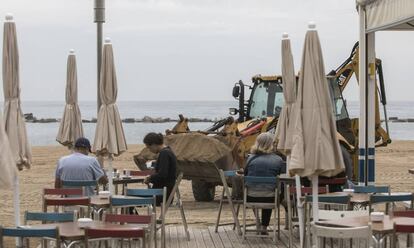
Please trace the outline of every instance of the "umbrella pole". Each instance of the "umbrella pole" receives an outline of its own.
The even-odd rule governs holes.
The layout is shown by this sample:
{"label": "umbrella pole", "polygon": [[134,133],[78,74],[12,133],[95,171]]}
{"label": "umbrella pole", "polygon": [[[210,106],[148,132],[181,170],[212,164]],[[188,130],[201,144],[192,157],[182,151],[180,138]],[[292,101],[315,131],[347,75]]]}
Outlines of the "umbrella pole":
{"label": "umbrella pole", "polygon": [[113,167],[112,163],[113,161],[113,157],[111,153],[108,157],[108,160],[109,164],[108,162],[109,178],[108,177],[109,185],[109,190],[112,196],[113,193],[114,194],[113,177]]}
{"label": "umbrella pole", "polygon": [[303,209],[303,204],[301,201],[301,184],[300,177],[297,175],[295,175],[296,194],[297,198],[297,202],[298,216],[299,224],[300,242],[300,247],[303,247],[303,243],[304,237],[303,238],[304,230]]}
{"label": "umbrella pole", "polygon": [[[318,186],[319,188],[318,181],[318,175],[313,175],[312,178],[312,201],[313,221],[313,223],[317,223],[315,222],[319,221],[319,215],[318,196]],[[313,243],[316,244],[316,237],[317,236],[313,235]],[[310,232],[312,231],[310,230],[309,230]]]}
{"label": "umbrella pole", "polygon": [[[14,177],[14,183],[13,181],[14,191],[14,202],[13,200],[15,219],[15,226],[17,227],[21,225],[20,220],[20,200],[19,193],[20,195],[19,184],[19,180],[17,172]],[[16,238],[16,247],[22,247],[22,242],[21,238]]]}

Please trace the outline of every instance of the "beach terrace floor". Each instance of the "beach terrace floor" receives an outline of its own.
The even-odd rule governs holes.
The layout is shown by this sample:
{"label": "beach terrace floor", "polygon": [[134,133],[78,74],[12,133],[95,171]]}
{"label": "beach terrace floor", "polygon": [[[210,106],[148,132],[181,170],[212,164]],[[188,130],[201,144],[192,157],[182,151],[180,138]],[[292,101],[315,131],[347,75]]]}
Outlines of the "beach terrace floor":
{"label": "beach terrace floor", "polygon": [[[189,225],[190,241],[186,240],[184,229],[182,225],[168,225],[166,231],[166,247],[173,248],[243,248],[256,247],[263,248],[270,247],[274,248],[283,247],[288,247],[288,231],[281,226],[282,232],[281,230],[280,240],[276,240],[275,244],[270,236],[267,238],[256,238],[248,237],[244,242],[242,239],[232,227],[231,225],[219,227],[218,232],[216,233],[213,225]],[[293,247],[299,247],[299,240],[295,237]]]}

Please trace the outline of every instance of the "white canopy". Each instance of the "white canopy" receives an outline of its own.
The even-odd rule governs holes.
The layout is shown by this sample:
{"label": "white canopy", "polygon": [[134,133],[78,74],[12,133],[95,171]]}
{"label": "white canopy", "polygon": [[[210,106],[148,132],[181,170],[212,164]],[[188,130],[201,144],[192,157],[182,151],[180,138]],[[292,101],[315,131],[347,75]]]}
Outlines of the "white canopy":
{"label": "white canopy", "polygon": [[360,5],[365,6],[366,18],[366,32],[368,33],[377,31],[382,30],[414,30],[414,0],[359,0],[356,2]]}

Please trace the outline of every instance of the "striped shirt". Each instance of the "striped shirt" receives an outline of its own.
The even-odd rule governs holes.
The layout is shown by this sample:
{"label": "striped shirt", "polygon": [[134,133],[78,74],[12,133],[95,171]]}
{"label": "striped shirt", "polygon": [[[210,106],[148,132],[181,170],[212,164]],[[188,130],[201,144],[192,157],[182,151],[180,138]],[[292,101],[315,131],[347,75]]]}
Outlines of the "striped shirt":
{"label": "striped shirt", "polygon": [[[62,181],[77,180],[81,181],[83,180],[88,181],[93,180],[97,180],[105,175],[104,172],[96,158],[79,153],[75,152],[73,154],[66,156],[62,157],[58,162],[55,176]],[[94,187],[85,187],[85,195],[90,196],[94,194]]]}

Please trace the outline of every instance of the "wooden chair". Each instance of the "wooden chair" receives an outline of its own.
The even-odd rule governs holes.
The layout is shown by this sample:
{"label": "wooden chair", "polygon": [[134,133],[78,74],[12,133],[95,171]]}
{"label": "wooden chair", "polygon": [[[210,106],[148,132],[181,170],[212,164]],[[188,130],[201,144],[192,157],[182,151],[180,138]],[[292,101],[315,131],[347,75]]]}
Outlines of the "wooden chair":
{"label": "wooden chair", "polygon": [[87,214],[83,213],[82,208],[80,208],[80,212],[79,216],[88,216],[88,218],[91,214],[90,199],[89,197],[78,197],[74,198],[48,198],[44,199],[43,212],[47,212],[49,206],[51,206],[55,207],[55,212],[60,207],[78,206],[85,207],[87,211]]}
{"label": "wooden chair", "polygon": [[28,238],[38,238],[54,240],[56,243],[56,247],[60,247],[61,243],[59,232],[59,230],[57,227],[51,228],[24,228],[20,227],[16,228],[5,228],[0,226],[0,248],[7,248],[4,244],[4,237],[14,237],[19,238],[23,240],[26,239],[26,247],[29,248],[29,242]]}
{"label": "wooden chair", "polygon": [[323,178],[319,178],[318,183],[320,187],[323,186],[324,186],[328,187],[329,191],[329,192],[333,192],[342,191],[348,180],[347,177],[333,178],[327,178],[321,177]]}
{"label": "wooden chair", "polygon": [[[237,228],[239,235],[241,235],[241,230],[238,217],[240,207],[243,203],[243,199],[233,199],[229,188],[230,188],[227,183],[227,179],[229,179],[233,178],[237,176],[236,171],[224,171],[220,169],[219,168],[219,173],[223,186],[223,188],[220,200],[217,218],[215,228],[215,232],[218,232],[218,226],[229,225],[229,224],[233,225],[233,229]],[[228,202],[233,218],[233,223],[228,223],[220,224],[221,210],[222,212],[223,205],[226,201]]]}
{"label": "wooden chair", "polygon": [[349,240],[351,243],[352,248],[352,242],[355,241],[357,245],[357,247],[361,247],[361,242],[366,248],[370,247],[372,236],[371,226],[358,227],[350,228],[341,228],[329,227],[320,225],[312,224],[312,232],[316,241],[313,247],[324,247],[323,241],[327,238],[336,239],[339,241],[339,247],[343,247],[345,241]]}
{"label": "wooden chair", "polygon": [[[288,209],[286,221],[288,226],[289,232],[289,247],[293,247],[293,229],[295,224],[298,225],[298,217],[297,208],[298,204],[296,200],[296,187],[292,187],[288,184],[286,187],[286,193],[287,209]],[[302,187],[300,188],[301,192],[301,196],[311,195],[312,193],[312,187]],[[318,194],[325,194],[329,192],[329,188],[326,186],[324,187],[319,187],[318,190]]]}
{"label": "wooden chair", "polygon": [[[278,195],[280,191],[279,186],[279,177],[261,177],[245,176],[243,186],[244,184],[243,203],[243,227],[242,236],[244,241],[247,236],[264,237],[268,237],[260,233],[261,230],[247,230],[246,221],[247,216],[246,215],[246,211],[249,207],[255,211],[257,218],[257,209],[272,209],[274,213],[275,218],[273,228],[273,241],[276,242],[276,232],[279,239],[280,239],[280,218],[278,208],[279,208],[278,201]],[[249,193],[249,188],[252,185],[259,185],[257,184],[270,185],[274,186],[274,190],[272,192],[275,198],[274,202],[270,203],[253,202],[247,201],[247,197]],[[248,236],[247,232],[252,232],[252,234]]]}
{"label": "wooden chair", "polygon": [[145,233],[144,229],[139,228],[135,228],[127,229],[129,228],[117,229],[92,228],[86,228],[85,231],[85,241],[84,239],[85,248],[89,248],[90,246],[89,242],[99,241],[106,240],[119,239],[123,240],[124,239],[140,239],[142,242],[142,247],[146,248]]}
{"label": "wooden chair", "polygon": [[[405,211],[393,211],[392,214],[395,217],[401,217],[414,218],[414,210],[407,210]],[[407,233],[407,247],[412,247],[412,240],[411,233]],[[396,235],[396,231],[394,234],[393,240],[393,244],[397,244],[395,243],[398,242]],[[395,226],[394,229],[395,231]]]}
{"label": "wooden chair", "polygon": [[146,232],[146,237],[145,239],[149,241],[147,246],[151,247],[152,243],[152,240],[154,240],[154,246],[157,247],[156,238],[156,217],[154,214],[148,215],[141,215],[119,214],[106,214],[104,217],[104,221],[107,222],[123,224],[142,224],[143,228]]}
{"label": "wooden chair", "polygon": [[[165,219],[167,196],[167,190],[165,186],[163,189],[127,189],[127,193],[126,191],[127,196],[131,196],[140,197],[136,199],[142,200],[146,199],[149,203],[153,205],[153,214],[155,215],[156,219],[156,230],[161,228],[161,247],[164,248],[165,246],[165,235],[166,237],[165,228]],[[161,213],[159,218],[157,218],[156,205],[156,198],[158,197],[162,197],[162,201],[160,206],[161,208]],[[159,222],[160,222],[160,226],[158,229],[157,224]],[[154,236],[156,239],[156,233],[155,231]],[[157,243],[155,240],[155,245],[156,247]]]}
{"label": "wooden chair", "polygon": [[410,204],[410,209],[414,208],[413,207],[413,199],[414,194],[410,193],[406,193],[408,194],[388,195],[382,195],[376,194],[370,195],[369,211],[372,212],[373,208],[374,205],[381,204],[386,204],[385,213],[388,214],[389,212],[389,204],[392,204],[393,210],[395,207],[395,203],[399,202],[403,204],[408,201]]}
{"label": "wooden chair", "polygon": [[25,211],[24,218],[24,225],[27,225],[28,221],[39,221],[43,223],[47,223],[66,222],[71,222],[75,220],[76,219],[76,215],[74,212],[70,213],[57,213],[37,212],[33,212]]}

